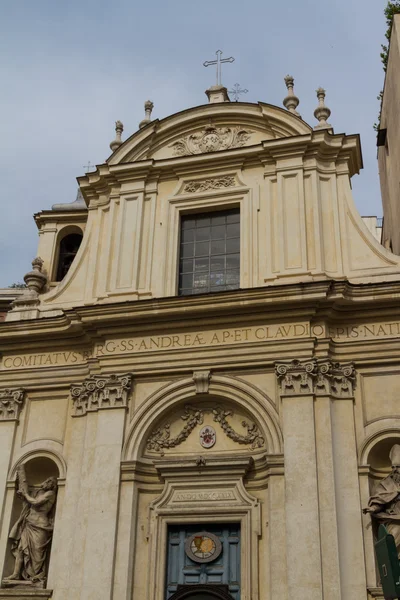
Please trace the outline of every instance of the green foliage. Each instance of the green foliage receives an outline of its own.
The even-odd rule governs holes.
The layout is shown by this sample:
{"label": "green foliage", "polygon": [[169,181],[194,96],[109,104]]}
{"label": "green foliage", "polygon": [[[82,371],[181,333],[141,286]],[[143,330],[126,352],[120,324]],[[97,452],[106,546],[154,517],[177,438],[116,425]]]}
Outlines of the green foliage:
{"label": "green foliage", "polygon": [[[388,0],[387,6],[384,10],[384,16],[385,14],[387,28],[385,33],[385,37],[387,41],[387,45],[382,44],[381,47],[382,51],[380,55],[383,66],[384,71],[386,74],[387,68],[389,51],[389,47],[394,15],[400,13],[400,0],[393,0],[395,1]],[[377,98],[380,102],[380,108],[378,120],[378,123],[375,123],[373,127],[375,131],[379,131],[380,125],[381,110],[382,108],[383,91],[382,90]]]}
{"label": "green foliage", "polygon": [[9,287],[9,289],[23,289],[27,287],[25,283],[19,282],[18,282],[11,284]]}

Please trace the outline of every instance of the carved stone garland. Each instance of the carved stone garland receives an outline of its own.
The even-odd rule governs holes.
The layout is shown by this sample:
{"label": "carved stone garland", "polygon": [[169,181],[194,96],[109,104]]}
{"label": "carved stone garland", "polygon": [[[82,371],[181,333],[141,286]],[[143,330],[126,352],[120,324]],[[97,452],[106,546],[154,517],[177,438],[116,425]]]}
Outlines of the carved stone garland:
{"label": "carved stone garland", "polygon": [[0,390],[0,421],[5,421],[18,420],[20,412],[22,408],[25,394],[25,390],[21,388],[10,388],[8,389]]}
{"label": "carved stone garland", "polygon": [[183,190],[184,193],[196,193],[203,192],[214,189],[222,189],[236,186],[236,181],[234,175],[226,175],[219,177],[211,178],[203,180],[192,180],[187,182],[184,187]]}
{"label": "carved stone garland", "polygon": [[217,151],[240,147],[244,146],[246,142],[250,139],[251,132],[241,127],[216,127],[211,124],[202,131],[182,138],[170,145],[169,147],[173,148],[175,156],[192,155]]}
{"label": "carved stone garland", "polygon": [[[204,410],[189,405],[185,405],[185,410],[181,418],[187,422],[183,429],[173,438],[170,437],[170,424],[168,423],[153,432],[148,439],[146,446],[148,450],[163,453],[163,449],[176,447],[187,439],[193,430],[198,425],[203,424],[204,420]],[[263,446],[265,441],[257,425],[242,421],[242,426],[247,429],[247,435],[242,435],[236,432],[229,424],[226,417],[234,415],[231,410],[226,410],[219,406],[209,410],[207,412],[212,411],[214,421],[219,423],[225,434],[235,442],[240,444],[249,445],[252,450]]]}
{"label": "carved stone garland", "polygon": [[294,360],[290,362],[280,363],[275,363],[275,369],[281,388],[281,394],[285,396],[299,394],[328,394],[334,397],[344,398],[353,396],[356,382],[356,374],[353,362],[343,363],[334,362],[329,360],[308,360],[304,361]]}
{"label": "carved stone garland", "polygon": [[132,381],[132,375],[129,373],[116,376],[115,374],[101,376],[95,375],[88,378],[81,384],[71,384],[71,394],[73,401],[73,416],[83,416],[88,412],[92,412],[101,409],[127,407],[128,403],[128,397]]}

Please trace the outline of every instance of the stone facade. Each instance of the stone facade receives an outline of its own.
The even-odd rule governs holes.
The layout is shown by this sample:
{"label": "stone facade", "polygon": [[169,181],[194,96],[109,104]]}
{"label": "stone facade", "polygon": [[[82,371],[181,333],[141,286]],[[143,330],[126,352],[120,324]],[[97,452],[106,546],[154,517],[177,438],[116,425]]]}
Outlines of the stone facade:
{"label": "stone facade", "polygon": [[384,218],[382,243],[393,251],[396,255],[400,255],[400,205],[399,201],[400,191],[400,130],[398,116],[400,101],[400,83],[398,74],[400,67],[400,14],[395,14],[393,20],[393,26],[390,40],[389,55],[385,80],[381,111],[380,128],[385,134],[385,139],[378,143],[384,144],[378,146],[378,158]]}
{"label": "stone facade", "polygon": [[[124,143],[119,139],[109,160],[79,180],[88,211],[65,212],[65,225],[85,229],[82,243],[66,277],[56,285],[52,280],[59,232],[50,226],[53,214],[37,215],[42,228],[38,252],[48,279],[35,298],[34,311],[19,300],[0,326],[0,475],[1,509],[0,564],[3,577],[0,598],[43,598],[87,600],[166,599],[170,561],[176,560],[168,550],[170,531],[235,526],[240,533],[240,551],[235,555],[241,578],[227,590],[214,586],[214,597],[248,600],[364,600],[382,597],[374,557],[375,522],[363,512],[377,483],[390,473],[389,449],[400,441],[399,377],[400,373],[400,260],[380,245],[362,221],[353,204],[349,178],[362,167],[358,136],[335,135],[330,127],[315,131],[293,112],[270,106],[215,101],[159,121],[148,121]],[[187,296],[177,295],[177,270],[181,215],[240,207],[240,288],[231,291]],[[43,481],[58,479],[45,516],[52,533],[41,578],[7,580],[15,571],[11,528],[43,490]],[[206,566],[194,566],[209,578]]]}

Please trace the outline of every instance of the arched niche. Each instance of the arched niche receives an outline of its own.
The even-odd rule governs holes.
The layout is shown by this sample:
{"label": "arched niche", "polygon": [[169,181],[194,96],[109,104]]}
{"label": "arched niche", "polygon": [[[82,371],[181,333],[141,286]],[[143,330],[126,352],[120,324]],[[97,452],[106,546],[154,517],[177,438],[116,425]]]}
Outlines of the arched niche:
{"label": "arched niche", "polygon": [[[44,482],[50,479],[58,480],[60,476],[60,470],[55,460],[43,453],[20,460],[12,470],[13,476],[16,480],[10,520],[6,553],[3,569],[3,578],[10,576],[15,569],[17,552],[22,550],[18,542],[25,543],[21,534],[29,517],[31,508],[28,502],[22,499],[17,492],[24,487],[30,497],[35,498],[42,491]],[[46,542],[39,544],[44,547],[43,578],[33,578],[31,583],[28,577],[28,584],[24,574],[20,576],[28,587],[30,582],[33,587],[45,587],[51,553],[52,533],[49,533]],[[55,517],[57,500],[55,495],[55,500],[51,507],[45,515],[48,521],[48,532],[52,529]],[[29,546],[32,542],[28,536]],[[29,556],[30,546],[27,551]]]}
{"label": "arched niche", "polygon": [[68,226],[60,230],[57,237],[56,244],[55,263],[53,273],[53,281],[60,282],[66,276],[79,249],[83,238],[83,232],[81,228],[75,225],[73,226]]}
{"label": "arched niche", "polygon": [[[258,429],[264,442],[261,446],[251,448],[251,444],[239,444],[242,453],[259,451],[263,453],[274,454],[281,454],[283,450],[283,439],[277,412],[271,400],[256,387],[238,378],[212,375],[207,388],[207,392],[197,394],[193,378],[183,378],[165,386],[150,396],[142,405],[133,417],[131,425],[123,451],[123,461],[138,460],[142,458],[149,458],[148,441],[157,428],[165,426],[171,416],[175,415],[175,427],[179,430],[179,420],[184,424],[185,419],[180,418],[184,415],[186,405],[203,408],[209,411],[217,407],[224,407],[228,410],[232,410],[234,419],[243,416],[243,421],[254,424]],[[222,440],[224,433],[221,429],[219,422],[214,422],[215,428]],[[247,428],[242,426],[238,427],[235,421],[236,433],[246,434]],[[231,415],[227,415],[228,426],[231,421]],[[221,448],[222,453],[230,448]],[[212,416],[212,411],[207,413]],[[152,459],[156,458],[153,453]],[[200,445],[197,455],[201,449]]]}

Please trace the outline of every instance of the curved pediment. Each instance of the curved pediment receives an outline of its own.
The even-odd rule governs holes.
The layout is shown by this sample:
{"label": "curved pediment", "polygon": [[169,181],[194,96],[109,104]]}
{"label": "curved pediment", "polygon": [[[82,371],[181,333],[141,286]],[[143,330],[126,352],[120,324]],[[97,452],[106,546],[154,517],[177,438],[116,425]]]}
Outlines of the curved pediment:
{"label": "curved pediment", "polygon": [[183,111],[161,120],[153,121],[126,140],[109,158],[107,162],[111,165],[149,159],[165,159],[214,152],[255,145],[263,141],[308,134],[313,130],[309,125],[296,116],[281,108],[267,104],[227,103],[210,104]]}

